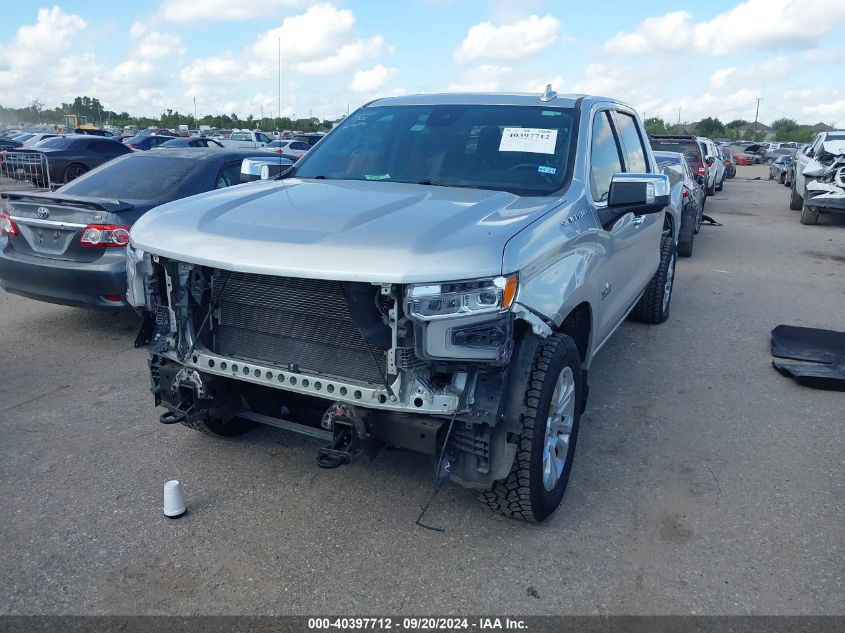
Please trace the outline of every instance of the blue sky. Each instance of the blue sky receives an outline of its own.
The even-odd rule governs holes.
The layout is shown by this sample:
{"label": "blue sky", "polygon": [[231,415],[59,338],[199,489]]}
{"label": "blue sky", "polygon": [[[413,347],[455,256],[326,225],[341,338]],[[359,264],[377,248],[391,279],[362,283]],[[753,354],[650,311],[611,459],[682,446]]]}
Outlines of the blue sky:
{"label": "blue sky", "polygon": [[277,65],[278,43],[282,38],[282,114],[333,118],[377,96],[438,91],[537,91],[550,81],[558,91],[607,94],[630,102],[645,116],[659,115],[670,120],[692,121],[704,116],[753,119],[757,97],[761,97],[760,118],[764,123],[786,115],[808,123],[823,121],[845,126],[845,0],[724,0],[632,3],[615,0],[591,3],[556,0],[405,0],[401,2],[276,0],[165,0],[113,3],[65,0],[57,4],[5,3],[0,27],[0,104],[22,106],[36,98],[50,107],[79,95],[97,96],[108,108],[155,116],[167,107],[189,113],[196,96],[198,113],[276,114],[278,108]]}

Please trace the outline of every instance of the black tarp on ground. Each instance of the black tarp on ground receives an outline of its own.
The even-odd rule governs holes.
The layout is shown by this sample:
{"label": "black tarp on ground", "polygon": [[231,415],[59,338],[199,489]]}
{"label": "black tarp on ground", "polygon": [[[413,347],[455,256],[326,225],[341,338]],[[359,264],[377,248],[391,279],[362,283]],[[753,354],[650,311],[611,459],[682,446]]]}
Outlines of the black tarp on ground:
{"label": "black tarp on ground", "polygon": [[773,365],[778,372],[793,379],[799,384],[814,388],[841,391],[845,391],[845,332],[785,325],[779,325],[772,330],[771,335],[772,354],[776,357],[804,361],[814,364],[789,364],[773,361]]}

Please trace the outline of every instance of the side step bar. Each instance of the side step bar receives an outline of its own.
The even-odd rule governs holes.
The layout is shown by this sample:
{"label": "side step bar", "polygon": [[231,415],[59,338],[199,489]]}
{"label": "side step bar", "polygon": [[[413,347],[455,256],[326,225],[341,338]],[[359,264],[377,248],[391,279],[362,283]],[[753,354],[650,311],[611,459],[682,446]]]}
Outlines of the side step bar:
{"label": "side step bar", "polygon": [[321,428],[317,428],[286,420],[265,415],[247,410],[241,410],[235,416],[248,420],[282,429],[303,435],[308,436],[327,442],[331,442],[334,438],[333,432]]}

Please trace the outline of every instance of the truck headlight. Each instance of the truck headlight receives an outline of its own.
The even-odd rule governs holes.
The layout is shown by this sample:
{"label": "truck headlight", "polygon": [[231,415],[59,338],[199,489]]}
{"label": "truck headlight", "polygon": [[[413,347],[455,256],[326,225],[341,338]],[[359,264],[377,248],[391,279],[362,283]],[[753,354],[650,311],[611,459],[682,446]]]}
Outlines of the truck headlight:
{"label": "truck headlight", "polygon": [[511,307],[516,297],[518,286],[518,277],[516,273],[505,276],[447,283],[412,285],[407,295],[406,312],[415,318],[426,321],[459,316],[468,316],[506,311]]}

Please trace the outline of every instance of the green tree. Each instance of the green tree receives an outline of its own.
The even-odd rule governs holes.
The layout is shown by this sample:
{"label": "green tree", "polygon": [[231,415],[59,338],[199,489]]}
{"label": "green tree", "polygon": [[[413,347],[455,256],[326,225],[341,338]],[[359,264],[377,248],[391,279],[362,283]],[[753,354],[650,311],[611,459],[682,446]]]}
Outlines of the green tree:
{"label": "green tree", "polygon": [[707,117],[698,122],[696,131],[700,136],[713,137],[725,135],[725,125],[717,118]]}
{"label": "green tree", "polygon": [[747,121],[742,119],[735,119],[726,124],[726,136],[732,140],[739,140],[751,124]]}
{"label": "green tree", "polygon": [[661,134],[666,132],[666,122],[660,117],[649,117],[643,121],[647,134]]}
{"label": "green tree", "polygon": [[799,126],[795,120],[788,118],[782,118],[776,120],[771,123],[770,127],[774,129],[778,135],[787,135],[797,130]]}

